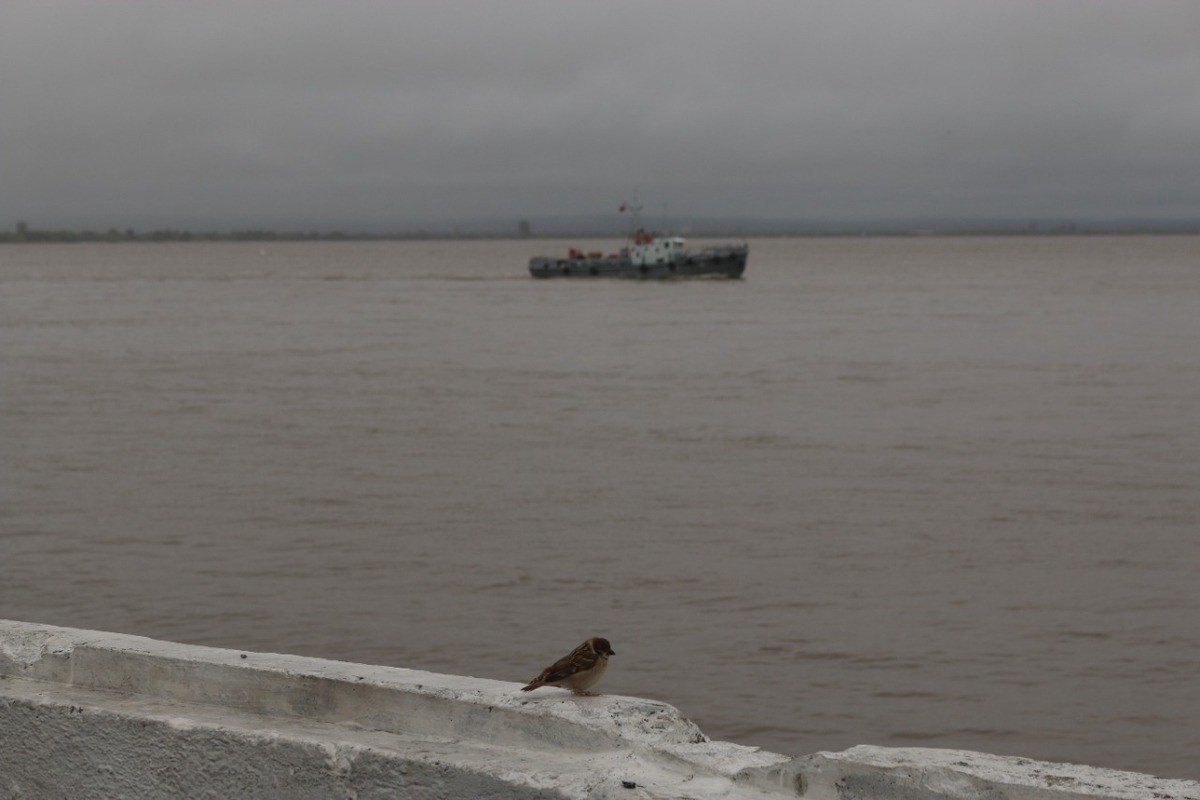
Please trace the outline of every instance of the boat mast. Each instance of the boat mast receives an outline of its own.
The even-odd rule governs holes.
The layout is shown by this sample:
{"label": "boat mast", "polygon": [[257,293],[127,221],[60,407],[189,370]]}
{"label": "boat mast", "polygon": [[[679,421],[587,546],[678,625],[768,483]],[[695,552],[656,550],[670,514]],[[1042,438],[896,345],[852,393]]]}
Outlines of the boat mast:
{"label": "boat mast", "polygon": [[632,229],[629,233],[631,235],[642,229],[641,214],[643,207],[638,196],[638,190],[635,188],[632,199],[622,204],[621,211],[629,211],[631,214],[631,223]]}

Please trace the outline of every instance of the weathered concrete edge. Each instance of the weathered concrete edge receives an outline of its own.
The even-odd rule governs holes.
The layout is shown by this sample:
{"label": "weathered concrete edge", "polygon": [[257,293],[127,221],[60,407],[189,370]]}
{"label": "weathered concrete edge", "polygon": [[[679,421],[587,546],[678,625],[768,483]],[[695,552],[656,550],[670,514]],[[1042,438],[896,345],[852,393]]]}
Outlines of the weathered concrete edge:
{"label": "weathered concrete edge", "polygon": [[[504,754],[502,761],[544,763],[565,796],[591,796],[609,778],[608,754],[635,761],[624,772],[651,775],[659,786],[702,779],[733,787],[772,786],[762,770],[787,764],[789,757],[731,743],[711,742],[672,705],[636,698],[609,696],[579,698],[557,689],[521,694],[520,684],[286,655],[254,653],[164,642],[135,636],[0,620],[0,695],[13,701],[8,710],[36,705],[44,715],[61,713],[59,706],[87,708],[90,719],[108,714],[110,727],[123,730],[130,715],[163,720],[201,719],[220,735],[285,725],[291,738],[300,730],[329,737],[328,726],[335,726],[347,748],[369,734],[388,734],[387,747],[402,752],[437,751],[439,764],[479,764],[482,749]],[[128,697],[140,698],[138,706],[117,702]],[[37,697],[31,697],[30,683],[41,687]],[[693,797],[726,796],[703,791]],[[508,770],[519,784],[520,770]]]}
{"label": "weathered concrete edge", "polygon": [[[282,717],[268,717],[211,707],[174,703],[8,677],[0,679],[0,797],[102,797],[149,798],[224,797],[305,799],[351,797],[361,800],[415,796],[430,798],[508,798],[522,800],[643,797],[670,800],[686,796],[679,790],[696,776],[649,761],[633,751],[606,750],[593,753],[498,747],[485,743],[400,735]],[[702,791],[689,796],[741,798],[747,795]],[[728,786],[730,782],[701,778],[700,785]],[[630,796],[623,783],[636,783],[640,791]]]}
{"label": "weathered concrete edge", "polygon": [[697,727],[665,703],[622,697],[577,698],[564,691],[548,690],[533,695],[518,693],[519,685],[498,681],[279,654],[254,653],[158,641],[142,637],[0,620],[0,673],[81,688],[136,694],[185,703],[211,705],[266,715],[279,715],[405,734],[450,737],[487,737],[501,744],[529,747],[592,749],[642,743],[687,743],[708,741]]}
{"label": "weathered concrete edge", "polygon": [[[241,741],[244,747],[299,747],[294,758],[315,758],[338,774],[338,761],[320,753],[355,753],[354,760],[383,775],[389,762],[399,774],[410,774],[414,763],[450,765],[473,781],[501,780],[539,797],[601,796],[614,784],[622,797],[729,797],[801,794],[818,800],[880,797],[1054,799],[1109,797],[1124,800],[1200,800],[1200,783],[1107,770],[956,751],[864,747],[794,758],[728,743],[710,741],[674,708],[663,703],[620,697],[577,698],[548,690],[531,696],[518,693],[519,684],[283,655],[250,653],[161,642],[140,637],[0,620],[0,659],[1,731],[20,715],[59,717],[85,707],[93,720],[113,716],[112,730],[122,730],[139,718],[176,731],[210,730],[206,741]],[[635,791],[613,782],[617,774],[646,776]],[[261,730],[276,732],[264,741]]]}
{"label": "weathered concrete edge", "polygon": [[800,777],[803,792],[814,797],[861,798],[944,798],[948,800],[1095,800],[1099,798],[1120,798],[1124,800],[1200,800],[1200,782],[1159,778],[1148,775],[1074,764],[1048,762],[968,751],[915,748],[890,748],[862,745],[837,753],[819,753],[797,759],[792,766]]}

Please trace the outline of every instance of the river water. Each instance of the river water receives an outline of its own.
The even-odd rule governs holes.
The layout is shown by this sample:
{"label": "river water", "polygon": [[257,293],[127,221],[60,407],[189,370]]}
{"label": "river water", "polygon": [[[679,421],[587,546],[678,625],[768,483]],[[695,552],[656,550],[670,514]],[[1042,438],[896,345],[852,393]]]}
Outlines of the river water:
{"label": "river water", "polygon": [[973,749],[1200,779],[1200,238],[1189,237],[755,239],[745,280],[665,283],[533,281],[523,271],[527,257],[599,242],[419,242],[12,245],[0,247],[0,617],[139,634],[168,640],[394,665],[521,682],[589,635],[607,635],[617,653],[601,690],[670,701],[715,737],[797,754],[864,743]]}

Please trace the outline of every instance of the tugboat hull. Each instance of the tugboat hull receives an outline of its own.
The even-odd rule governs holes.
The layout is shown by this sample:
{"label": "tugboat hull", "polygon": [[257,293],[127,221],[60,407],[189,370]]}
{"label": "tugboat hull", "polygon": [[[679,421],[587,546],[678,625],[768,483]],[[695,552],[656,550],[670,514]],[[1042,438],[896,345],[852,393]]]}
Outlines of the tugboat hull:
{"label": "tugboat hull", "polygon": [[536,278],[573,278],[606,277],[637,279],[725,278],[740,278],[745,270],[748,254],[748,245],[714,247],[693,253],[685,253],[680,257],[668,261],[636,264],[624,253],[620,256],[607,258],[577,257],[556,258],[536,257],[529,260],[529,273]]}

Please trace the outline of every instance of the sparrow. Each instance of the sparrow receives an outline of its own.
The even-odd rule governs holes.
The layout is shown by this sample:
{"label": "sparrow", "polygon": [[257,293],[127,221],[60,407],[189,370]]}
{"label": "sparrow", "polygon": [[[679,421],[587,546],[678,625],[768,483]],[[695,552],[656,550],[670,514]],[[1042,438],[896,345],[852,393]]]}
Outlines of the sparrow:
{"label": "sparrow", "polygon": [[559,686],[569,689],[577,695],[594,695],[588,689],[597,683],[603,675],[608,665],[608,656],[615,655],[608,640],[600,637],[593,637],[588,639],[568,654],[543,671],[527,685],[522,687],[521,691],[529,691],[544,686]]}

